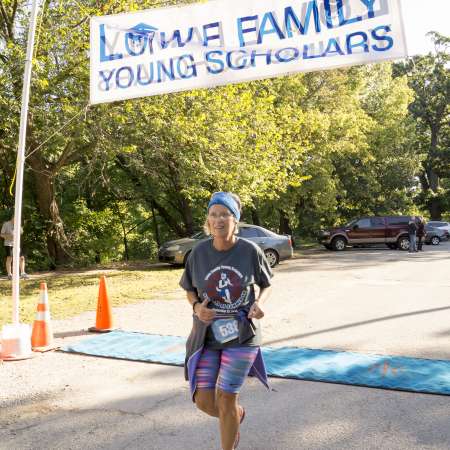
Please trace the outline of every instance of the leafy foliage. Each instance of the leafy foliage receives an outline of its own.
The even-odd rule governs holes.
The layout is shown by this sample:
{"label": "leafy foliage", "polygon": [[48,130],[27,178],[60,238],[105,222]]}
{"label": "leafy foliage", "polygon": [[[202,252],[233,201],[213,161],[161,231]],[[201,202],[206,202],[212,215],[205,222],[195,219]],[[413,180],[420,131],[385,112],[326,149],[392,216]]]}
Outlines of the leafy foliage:
{"label": "leafy foliage", "polygon": [[[66,264],[86,264],[124,259],[155,257],[159,243],[171,237],[190,235],[200,228],[204,220],[205,204],[213,191],[230,190],[240,195],[244,206],[244,219],[283,232],[303,235],[315,233],[320,226],[345,221],[359,214],[416,212],[416,196],[441,196],[448,191],[448,111],[439,106],[449,99],[441,83],[448,83],[448,72],[442,50],[437,57],[405,62],[403,66],[384,64],[318,73],[299,74],[280,78],[88,107],[89,65],[89,17],[151,7],[161,2],[70,0],[66,2],[46,2],[38,29],[28,129],[24,208],[24,239],[33,268]],[[14,204],[9,189],[14,176],[15,150],[18,137],[21,91],[28,13],[26,2],[1,0],[5,13],[0,16],[0,205],[4,217]],[[440,114],[439,143],[429,153],[429,113]],[[440,178],[439,190],[417,188],[417,174],[422,181],[430,167]]]}
{"label": "leafy foliage", "polygon": [[437,33],[431,33],[430,35],[435,45],[435,54],[431,53],[426,56],[420,56],[412,58],[395,66],[396,74],[406,74],[409,85],[415,93],[414,101],[410,105],[410,111],[415,123],[416,133],[415,145],[422,158],[422,169],[419,174],[422,190],[420,197],[421,203],[428,208],[432,218],[439,220],[443,213],[450,210],[450,192],[448,188],[450,175],[450,75],[449,71],[450,55],[450,39]]}

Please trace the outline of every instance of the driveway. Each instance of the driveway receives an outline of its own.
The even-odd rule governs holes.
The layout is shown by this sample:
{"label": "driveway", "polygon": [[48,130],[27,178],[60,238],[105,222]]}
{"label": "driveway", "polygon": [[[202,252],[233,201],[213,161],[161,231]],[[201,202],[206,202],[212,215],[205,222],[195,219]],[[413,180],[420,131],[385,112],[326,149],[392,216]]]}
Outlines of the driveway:
{"label": "driveway", "polygon": [[[355,249],[339,253],[317,250],[305,252],[298,258],[280,264],[275,271],[273,294],[267,306],[263,325],[265,345],[349,350],[431,358],[450,359],[450,242],[437,247],[426,246],[423,253],[411,254],[385,249]],[[191,402],[181,368],[50,352],[28,360],[0,365],[0,449],[90,449],[219,450],[217,421],[197,412]],[[242,432],[240,449],[256,450],[339,449],[450,449],[450,397],[303,381],[272,379],[272,392],[267,392],[254,380],[249,380],[241,396],[248,413]],[[171,298],[115,309],[114,313],[118,326],[128,330],[187,336],[190,326],[190,308],[184,300],[182,291],[176,291]],[[86,337],[85,329],[94,323],[94,313],[86,313],[72,319],[53,323],[58,343],[69,343]]]}
{"label": "driveway", "polygon": [[264,327],[265,344],[274,346],[291,345],[314,348],[340,349],[418,357],[450,359],[450,242],[445,242],[438,246],[424,246],[424,252],[411,254],[386,248],[350,249],[343,252],[320,250],[309,252],[304,257],[279,266],[274,282],[276,292],[267,307],[268,318]]}

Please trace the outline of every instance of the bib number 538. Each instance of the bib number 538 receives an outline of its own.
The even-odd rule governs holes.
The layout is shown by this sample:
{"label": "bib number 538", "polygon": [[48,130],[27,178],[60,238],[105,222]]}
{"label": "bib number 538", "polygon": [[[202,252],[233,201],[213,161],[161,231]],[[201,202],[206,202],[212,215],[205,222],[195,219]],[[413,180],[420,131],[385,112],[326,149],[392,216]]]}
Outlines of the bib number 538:
{"label": "bib number 538", "polygon": [[220,319],[213,322],[212,328],[215,338],[219,342],[224,343],[235,339],[239,336],[239,332],[238,323],[236,319]]}
{"label": "bib number 538", "polygon": [[238,325],[236,320],[232,320],[234,321],[229,321],[229,322],[220,326],[219,327],[220,332],[223,337],[227,337],[234,334],[238,332]]}

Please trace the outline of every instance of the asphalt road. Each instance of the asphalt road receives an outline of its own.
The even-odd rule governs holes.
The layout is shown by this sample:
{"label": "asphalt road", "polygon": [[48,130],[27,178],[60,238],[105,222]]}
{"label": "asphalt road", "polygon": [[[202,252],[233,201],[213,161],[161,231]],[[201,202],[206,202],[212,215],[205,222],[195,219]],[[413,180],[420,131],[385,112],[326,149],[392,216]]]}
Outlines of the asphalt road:
{"label": "asphalt road", "polygon": [[[450,242],[437,247],[426,247],[423,253],[411,254],[385,249],[357,249],[335,254],[323,250],[305,252],[300,258],[282,263],[276,270],[273,295],[266,306],[266,316],[263,322],[264,344],[275,346],[292,345],[311,348],[336,349],[444,359],[450,359]],[[197,412],[191,401],[181,368],[52,352],[28,360],[0,364],[0,449],[91,449],[216,450],[220,449],[217,421]],[[248,414],[242,429],[240,449],[254,450],[421,449],[450,449],[450,397],[303,381],[272,379],[272,391],[268,392],[254,380],[249,380],[240,396]],[[180,290],[170,298],[113,310],[118,326],[128,330],[187,336],[190,326],[190,310]],[[94,313],[87,313],[70,320],[53,322],[58,343],[69,343],[86,337],[85,329],[94,324]]]}

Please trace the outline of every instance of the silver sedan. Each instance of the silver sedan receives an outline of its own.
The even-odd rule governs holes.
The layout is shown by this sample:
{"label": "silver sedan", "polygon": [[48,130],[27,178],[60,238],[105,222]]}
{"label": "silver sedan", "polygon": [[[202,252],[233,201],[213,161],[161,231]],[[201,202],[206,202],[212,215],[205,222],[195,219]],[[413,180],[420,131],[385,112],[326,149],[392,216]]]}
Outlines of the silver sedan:
{"label": "silver sedan", "polygon": [[[251,241],[259,245],[264,252],[271,267],[276,266],[280,261],[291,258],[293,254],[292,240],[290,236],[280,235],[259,226],[243,223],[239,223],[239,229],[238,236]],[[166,242],[160,247],[158,255],[159,261],[179,265],[184,265],[189,254],[193,247],[199,242],[204,239],[209,239],[202,231],[189,238],[183,238]]]}

